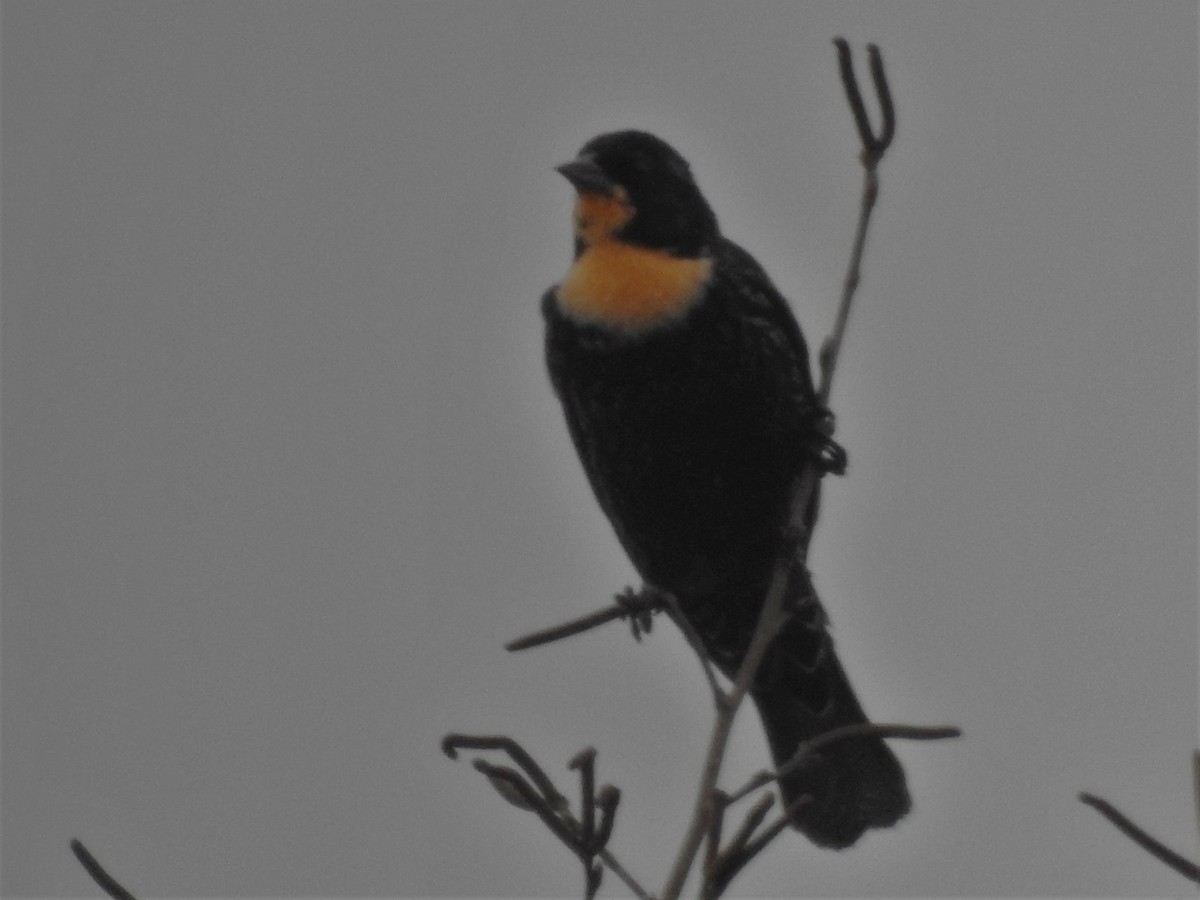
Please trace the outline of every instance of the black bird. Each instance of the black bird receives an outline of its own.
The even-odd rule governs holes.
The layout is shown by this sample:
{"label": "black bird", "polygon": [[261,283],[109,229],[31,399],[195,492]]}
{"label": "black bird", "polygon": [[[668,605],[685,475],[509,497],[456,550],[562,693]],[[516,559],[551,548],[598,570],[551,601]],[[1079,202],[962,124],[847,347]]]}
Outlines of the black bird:
{"label": "black bird", "polygon": [[[596,497],[640,576],[651,586],[672,593],[715,664],[731,677],[745,654],[783,538],[793,482],[810,459],[827,472],[844,470],[845,454],[828,438],[829,412],[821,407],[812,384],[806,344],[787,303],[752,255],[721,235],[716,218],[681,155],[659,138],[637,130],[599,135],[584,146],[576,159],[557,168],[576,188],[574,261],[564,279],[543,296],[548,368],[573,440]],[[787,598],[796,612],[770,648],[752,691],[777,766],[792,756],[800,742],[839,726],[867,721],[833,649],[824,611],[797,572]],[[901,765],[881,739],[864,737],[839,741],[821,752],[820,762],[781,780],[785,803],[808,796],[793,812],[794,826],[821,847],[848,848],[869,828],[891,826],[911,808]],[[816,491],[807,516],[816,518]]]}

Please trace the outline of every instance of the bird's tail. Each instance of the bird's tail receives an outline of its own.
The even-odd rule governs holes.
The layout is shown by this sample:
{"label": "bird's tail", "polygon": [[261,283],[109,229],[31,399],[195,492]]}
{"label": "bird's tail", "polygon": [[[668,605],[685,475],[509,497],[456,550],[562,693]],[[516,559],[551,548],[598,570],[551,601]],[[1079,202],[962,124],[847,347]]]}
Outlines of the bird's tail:
{"label": "bird's tail", "polygon": [[[751,693],[760,715],[776,767],[786,764],[802,743],[839,727],[868,721],[835,654],[820,602],[809,593],[770,647]],[[852,846],[867,829],[892,826],[909,811],[911,803],[900,762],[879,737],[853,737],[836,740],[819,750],[817,756],[779,780],[784,803],[792,810],[793,825],[817,845],[837,849]]]}

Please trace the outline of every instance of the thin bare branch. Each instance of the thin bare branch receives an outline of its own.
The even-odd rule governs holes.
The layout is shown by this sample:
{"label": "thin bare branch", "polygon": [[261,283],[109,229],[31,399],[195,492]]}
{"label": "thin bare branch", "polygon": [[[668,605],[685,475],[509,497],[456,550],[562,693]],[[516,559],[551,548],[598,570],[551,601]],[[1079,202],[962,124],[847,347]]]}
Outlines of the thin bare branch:
{"label": "thin bare branch", "polygon": [[115,900],[137,900],[131,893],[105,870],[85,846],[77,838],[70,841],[70,849],[92,879],[107,895]]}
{"label": "thin bare branch", "polygon": [[801,744],[792,758],[787,761],[774,774],[776,778],[787,775],[809,763],[815,754],[828,745],[848,738],[872,736],[916,740],[939,740],[961,737],[961,730],[953,726],[913,726],[909,725],[865,722],[842,726],[826,732]]}
{"label": "thin bare branch", "polygon": [[509,642],[504,645],[505,649],[511,652],[516,652],[549,643],[584,632],[622,617],[625,613],[624,608],[614,605],[559,625],[535,632]]}
{"label": "thin bare branch", "polygon": [[860,281],[862,260],[871,216],[878,194],[878,177],[874,169],[865,169],[858,220],[851,254],[843,284],[843,289],[833,329],[830,336],[823,345],[820,354],[821,382],[818,391],[818,396],[822,404],[827,404],[832,385],[833,376],[848,323],[853,297]]}
{"label": "thin bare branch", "polygon": [[699,660],[711,690],[716,705],[718,709],[728,702],[728,696],[720,684],[713,665],[698,633],[684,614],[676,597],[668,592],[662,592],[660,596],[672,620],[680,629]]}
{"label": "thin bare branch", "polygon": [[586,747],[575,755],[568,763],[568,768],[580,771],[581,793],[580,817],[581,827],[580,839],[583,846],[588,848],[592,845],[595,833],[595,762],[596,750],[592,747]]}
{"label": "thin bare branch", "polygon": [[805,794],[797,797],[789,804],[783,814],[751,841],[747,845],[745,849],[746,862],[748,862],[762,850],[794,821],[796,812],[805,805],[812,802],[811,796]]}
{"label": "thin bare branch", "polygon": [[549,805],[556,810],[567,808],[567,800],[557,789],[544,771],[527,751],[515,740],[506,736],[476,736],[460,734],[448,734],[441,741],[443,752],[452,759],[457,759],[457,749],[500,750],[507,753],[534,783]]}
{"label": "thin bare branch", "polygon": [[877,135],[872,128],[858,84],[848,43],[841,37],[834,39],[838,57],[839,68],[845,91],[859,135],[862,147],[861,159],[867,170],[873,170],[892,142],[895,132],[895,111],[879,48],[872,43],[867,46],[870,70],[881,113],[881,128]]}
{"label": "thin bare branch", "polygon": [[[490,763],[482,759],[474,759],[473,766],[482,773],[504,798],[520,808],[534,812],[560,841],[572,849],[578,851],[579,845],[578,836],[574,830],[570,828],[563,818],[529,782],[515,769]],[[519,801],[514,800],[514,796],[519,797]]]}
{"label": "thin bare branch", "polygon": [[[748,649],[724,704],[719,707],[707,750],[696,801],[691,820],[661,895],[662,900],[675,900],[679,897],[698,850],[710,828],[711,817],[716,814],[716,786],[728,741],[737,712],[748,691],[769,646],[785,622],[784,600],[791,563],[790,557],[786,562],[775,566],[769,588]],[[811,463],[804,471],[813,470]]]}
{"label": "thin bare branch", "polygon": [[774,804],[774,796],[770,794],[764,794],[747,812],[739,828],[730,841],[727,852],[731,854],[740,853],[750,840]]}
{"label": "thin bare branch", "polygon": [[[703,840],[711,830],[711,817],[716,815],[715,789],[733,721],[770,644],[788,617],[783,604],[793,567],[805,567],[813,523],[807,521],[807,511],[821,473],[812,461],[803,468],[792,491],[789,531],[794,540],[784,540],[752,639],[725,703],[719,708],[705,760],[692,818],[661,895],[663,900],[677,900]],[[864,167],[865,178],[855,239],[835,326],[820,355],[821,376],[817,395],[822,406],[827,404],[854,294],[859,281],[861,263],[870,217],[879,190],[876,168],[887,147],[872,132],[854,73],[847,42],[837,37],[838,61],[846,94],[863,146],[860,158]],[[872,72],[878,91],[882,82],[889,121],[883,131],[889,143],[895,127],[895,113],[878,49],[872,56]]]}
{"label": "thin bare branch", "polygon": [[[493,788],[510,804],[520,809],[533,812],[538,807],[546,805],[545,801],[518,771],[512,768],[493,765],[477,758],[473,764],[475,768],[487,777]],[[529,799],[532,794],[534,799]]]}
{"label": "thin bare branch", "polygon": [[844,38],[838,37],[833,39],[837,50],[839,69],[843,86],[863,148],[867,150],[873,147],[875,139],[865,107],[854,70],[852,56],[848,42]]}
{"label": "thin bare branch", "polygon": [[[597,855],[604,847],[611,835],[616,809],[620,796],[620,791],[611,785],[605,785],[597,797],[595,786],[595,749],[588,746],[575,755],[567,766],[580,772],[581,812],[578,828],[580,845],[577,851],[584,868],[585,880],[585,900],[593,900],[602,884],[603,868],[594,861]],[[601,811],[601,822],[598,830],[596,823],[596,809]]]}
{"label": "thin bare branch", "polygon": [[600,820],[595,832],[593,840],[596,847],[605,848],[611,836],[615,818],[615,812],[620,799],[620,791],[612,785],[605,784],[601,787],[595,798],[595,806],[600,812]]}
{"label": "thin bare branch", "polygon": [[550,643],[585,632],[618,619],[628,619],[635,625],[635,636],[646,629],[650,615],[662,609],[661,592],[647,586],[640,591],[629,589],[618,594],[614,604],[586,615],[552,627],[534,632],[508,642],[503,646],[511,653]]}
{"label": "thin bare branch", "polygon": [[[594,791],[595,749],[587,747],[570,759],[569,767],[580,771],[582,821],[571,814],[567,800],[532,757],[517,741],[506,736],[482,736],[451,734],[442,739],[442,750],[453,759],[462,748],[505,752],[522,770],[496,765],[477,758],[472,764],[508,802],[536,814],[553,834],[579,858],[585,869],[585,895],[591,898],[599,888],[601,874],[593,861],[597,858],[621,879],[640,900],[651,900],[650,895],[624,867],[606,845],[612,833],[621,791],[607,784]],[[597,809],[600,815],[598,825],[595,820]]]}
{"label": "thin bare branch", "polygon": [[[949,726],[927,727],[902,725],[863,723],[831,730],[801,745],[791,759],[776,771],[760,771],[738,790],[725,796],[727,805],[735,803],[782,776],[807,763],[820,748],[837,741],[857,736],[872,736],[928,740],[957,737],[961,734],[960,729]],[[717,897],[749,862],[787,828],[796,809],[812,799],[806,795],[800,795],[780,817],[736,852],[727,851],[716,867],[708,870],[716,873],[711,878],[715,883],[706,886],[706,896]]]}
{"label": "thin bare branch", "polygon": [[827,404],[832,384],[832,378],[847,326],[853,296],[860,282],[861,266],[870,219],[878,196],[879,184],[876,168],[894,138],[896,123],[895,109],[879,49],[876,45],[868,45],[871,74],[882,112],[882,127],[878,137],[872,131],[854,73],[849,46],[843,38],[835,38],[839,63],[846,94],[863,144],[860,158],[864,167],[864,179],[857,227],[834,327],[820,354],[821,383],[817,394],[823,404]]}
{"label": "thin bare branch", "polygon": [[[796,811],[804,805],[811,802],[811,796],[802,795],[797,798],[770,824],[756,835],[749,832],[738,836],[722,854],[720,859],[706,869],[705,879],[701,893],[703,900],[719,897],[733,880],[755,857],[792,824]],[[760,824],[763,816],[756,813],[760,808],[763,813],[769,810],[771,794],[759,800],[750,813],[755,816],[754,829]]]}
{"label": "thin bare branch", "polygon": [[713,814],[710,818],[709,827],[704,846],[704,857],[702,863],[702,870],[705,874],[705,882],[711,880],[709,874],[715,870],[718,862],[721,845],[724,818],[729,802],[728,796],[718,788],[714,793],[714,800],[716,807]]}
{"label": "thin bare branch", "polygon": [[878,159],[891,145],[895,132],[895,112],[889,85],[884,71],[881,53],[877,45],[868,44],[867,48],[872,78],[881,109],[882,126],[879,135],[875,137],[875,152]]}
{"label": "thin bare branch", "polygon": [[918,726],[868,722],[842,726],[823,733],[801,744],[791,758],[776,770],[766,770],[758,772],[739,788],[729,794],[729,803],[735,803],[753,792],[806,765],[819,750],[830,744],[847,738],[873,736],[884,738],[918,740],[937,740],[961,737],[961,730],[953,726]]}
{"label": "thin bare branch", "polygon": [[792,811],[810,800],[805,795],[791,805],[786,813],[782,814],[756,836],[744,844],[736,854],[729,854],[719,865],[706,880],[703,890],[704,899],[719,897],[738,874],[768,845],[790,826]]}
{"label": "thin bare branch", "polygon": [[1127,837],[1163,863],[1194,883],[1200,884],[1200,867],[1164,845],[1129,819],[1107,801],[1094,795],[1085,792],[1078,795],[1078,800],[1095,809]]}
{"label": "thin bare branch", "polygon": [[641,886],[639,882],[626,870],[615,856],[607,849],[601,849],[597,855],[610,870],[619,877],[622,881],[639,900],[656,900],[653,896]]}

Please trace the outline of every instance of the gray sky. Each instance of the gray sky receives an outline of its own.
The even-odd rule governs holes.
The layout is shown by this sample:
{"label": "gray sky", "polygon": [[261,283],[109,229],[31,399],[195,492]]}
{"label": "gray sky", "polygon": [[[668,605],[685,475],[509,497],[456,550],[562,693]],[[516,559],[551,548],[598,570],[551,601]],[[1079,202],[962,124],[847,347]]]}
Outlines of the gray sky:
{"label": "gray sky", "polygon": [[[811,561],[843,659],[870,714],[881,720],[962,725],[959,743],[898,745],[916,803],[909,820],[838,855],[787,835],[737,883],[743,895],[1182,895],[1188,886],[1074,800],[1079,789],[1101,792],[1173,845],[1195,848],[1188,757],[1197,740],[1197,25],[1194,3],[1038,3],[517,4],[5,3],[3,11],[3,509],[1,891],[6,895],[98,895],[66,849],[79,836],[137,893],[151,895],[575,895],[578,865],[534,820],[500,801],[471,767],[442,758],[437,741],[450,730],[516,735],[567,785],[566,759],[587,743],[599,747],[599,775],[625,791],[612,849],[655,890],[680,839],[710,724],[708,688],[682,640],[663,624],[639,645],[617,626],[522,656],[505,654],[504,640],[596,608],[634,577],[587,488],[542,369],[539,295],[568,265],[571,190],[551,169],[597,132],[633,125],[659,133],[688,157],[727,234],[753,251],[789,297],[814,346],[829,329],[857,209],[860,174],[830,38],[884,47],[900,117],[833,399],[851,470],[828,491]],[[734,736],[729,784],[767,762],[758,723],[747,715]]]}

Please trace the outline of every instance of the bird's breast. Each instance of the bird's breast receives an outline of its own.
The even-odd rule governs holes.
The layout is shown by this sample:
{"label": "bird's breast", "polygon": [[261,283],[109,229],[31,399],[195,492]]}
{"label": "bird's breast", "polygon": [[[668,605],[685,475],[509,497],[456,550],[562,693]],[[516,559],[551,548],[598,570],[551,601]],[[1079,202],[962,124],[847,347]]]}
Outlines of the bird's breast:
{"label": "bird's breast", "polygon": [[663,252],[612,241],[606,241],[588,247],[577,259],[556,291],[557,302],[564,313],[577,321],[608,327],[617,331],[639,332],[678,318],[685,314],[702,295],[711,273],[712,261],[706,258],[679,258]]}

